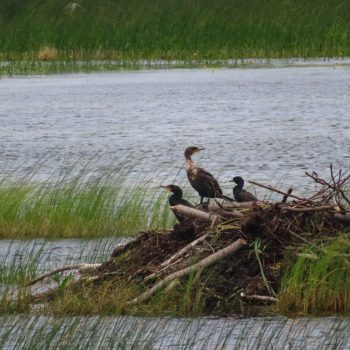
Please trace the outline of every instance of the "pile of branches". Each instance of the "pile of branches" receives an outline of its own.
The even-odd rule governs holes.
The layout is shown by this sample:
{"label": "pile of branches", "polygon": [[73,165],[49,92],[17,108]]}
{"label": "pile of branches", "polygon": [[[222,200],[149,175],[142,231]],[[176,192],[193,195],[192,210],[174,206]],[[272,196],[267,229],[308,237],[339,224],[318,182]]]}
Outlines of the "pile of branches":
{"label": "pile of branches", "polygon": [[[45,273],[27,284],[31,286],[56,273],[69,270],[79,270],[79,277],[69,282],[66,287],[84,286],[89,283],[100,284],[115,278],[123,278],[131,283],[143,286],[143,293],[129,301],[130,306],[145,302],[165,287],[170,288],[174,282],[190,274],[194,274],[194,281],[205,284],[203,289],[207,295],[207,311],[212,310],[219,299],[222,304],[233,298],[256,303],[275,302],[283,270],[291,253],[296,255],[300,254],[304,245],[311,245],[322,251],[322,242],[331,239],[350,226],[350,201],[348,192],[350,176],[340,170],[335,174],[331,165],[329,181],[319,177],[317,173],[305,173],[317,184],[315,194],[305,199],[294,194],[292,188],[285,192],[275,188],[251,181],[255,185],[281,195],[281,200],[277,202],[257,202],[233,203],[214,201],[207,207],[192,208],[180,205],[171,208],[186,217],[184,221],[175,225],[172,230],[142,232],[136,239],[115,248],[109,260],[100,264],[84,264],[70,265]],[[59,288],[53,288],[44,292],[32,294],[33,301],[41,301],[49,299],[57,295]],[[210,266],[215,267],[215,272],[201,281],[202,273]]]}

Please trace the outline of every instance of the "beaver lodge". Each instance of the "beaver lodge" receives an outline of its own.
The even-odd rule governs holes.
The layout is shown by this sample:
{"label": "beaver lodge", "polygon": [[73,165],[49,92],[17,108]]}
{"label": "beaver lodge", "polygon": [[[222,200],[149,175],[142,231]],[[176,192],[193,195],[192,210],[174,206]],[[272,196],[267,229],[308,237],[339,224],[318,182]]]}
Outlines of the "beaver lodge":
{"label": "beaver lodge", "polygon": [[[201,306],[198,314],[227,314],[240,312],[252,308],[258,310],[263,306],[278,305],[284,273],[294,265],[298,258],[302,257],[307,261],[317,260],[329,244],[347,230],[350,225],[350,199],[348,195],[350,176],[340,171],[335,175],[331,166],[330,180],[321,179],[316,173],[306,173],[317,186],[315,192],[308,198],[298,197],[291,188],[286,192],[254,182],[250,183],[281,195],[280,202],[259,201],[239,203],[213,199],[208,207],[190,208],[182,205],[174,206],[174,210],[186,217],[182,222],[175,225],[174,229],[140,233],[137,238],[123,245],[118,245],[113,251],[109,260],[100,264],[82,264],[66,266],[46,273],[29,282],[27,286],[32,286],[47,277],[66,270],[78,270],[80,273],[66,283],[65,288],[55,288],[31,295],[32,302],[42,302],[64,297],[66,293],[78,293],[83,289],[89,289],[91,298],[103,285],[112,292],[113,288],[118,288],[122,285],[133,290],[129,298],[125,300],[123,312],[137,312],[146,306],[171,300],[180,302],[185,292],[193,304],[200,299]],[[347,309],[350,289],[342,300],[332,302],[328,309],[334,311]],[[349,266],[349,258],[345,255],[340,265]],[[293,301],[287,297],[284,302],[290,303],[289,307],[293,310]],[[305,253],[305,247],[310,248],[313,253]]]}

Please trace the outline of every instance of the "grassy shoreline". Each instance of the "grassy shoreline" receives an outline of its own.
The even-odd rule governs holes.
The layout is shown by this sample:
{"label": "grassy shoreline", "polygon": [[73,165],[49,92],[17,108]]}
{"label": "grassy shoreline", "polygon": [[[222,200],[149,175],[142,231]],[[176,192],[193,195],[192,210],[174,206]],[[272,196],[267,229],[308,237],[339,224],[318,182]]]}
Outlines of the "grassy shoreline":
{"label": "grassy shoreline", "polygon": [[350,57],[350,4],[345,0],[307,1],[272,0],[268,1],[254,0],[248,2],[237,0],[230,1],[220,0],[215,2],[196,0],[191,2],[174,0],[145,2],[140,0],[127,1],[79,0],[75,3],[68,0],[60,1],[30,0],[23,2],[5,0],[0,3],[0,25],[2,34],[0,38],[0,60],[27,64],[41,62],[57,62],[56,69],[65,71],[63,65],[59,66],[59,62],[68,62],[71,67],[73,62],[110,61],[131,62],[135,63],[139,60],[178,60],[188,62],[196,60],[202,64],[209,60],[221,60],[249,58],[340,57]]}
{"label": "grassy shoreline", "polygon": [[275,59],[273,58],[247,58],[207,60],[146,60],[124,61],[97,60],[85,61],[76,61],[72,60],[66,61],[46,60],[24,61],[12,61],[0,62],[0,77],[7,77],[25,75],[41,75],[71,73],[92,73],[115,72],[135,70],[179,69],[234,68],[268,68],[313,66],[318,67],[335,67],[350,66],[350,61],[349,57],[333,58],[292,58]]}

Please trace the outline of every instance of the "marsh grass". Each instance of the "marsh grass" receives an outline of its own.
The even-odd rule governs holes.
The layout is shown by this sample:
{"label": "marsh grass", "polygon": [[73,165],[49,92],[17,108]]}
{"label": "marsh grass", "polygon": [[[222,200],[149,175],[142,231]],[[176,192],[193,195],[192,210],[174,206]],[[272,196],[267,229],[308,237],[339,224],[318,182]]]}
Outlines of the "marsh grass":
{"label": "marsh grass", "polygon": [[[24,66],[13,66],[17,72],[38,72],[49,69],[45,64],[48,60],[58,63],[50,67],[51,71],[75,71],[82,68],[76,62],[111,61],[119,61],[121,66],[134,65],[138,61],[166,60],[196,61],[201,65],[207,60],[223,60],[235,58],[336,57],[350,56],[350,6],[347,0],[307,1],[272,0],[268,2],[254,0],[249,2],[220,0],[215,2],[197,0],[189,2],[174,0],[146,2],[138,0],[126,2],[84,0],[79,2],[34,0],[19,2],[11,0],[3,0],[0,4],[0,23],[1,27],[0,48],[0,60],[5,61],[25,62]],[[95,64],[94,69],[111,69],[112,65],[100,66]],[[88,62],[83,69],[92,69]],[[6,74],[11,74],[9,69]]]}
{"label": "marsh grass", "polygon": [[1,317],[0,344],[2,348],[31,349],[45,348],[70,349],[94,349],[98,348],[133,349],[158,349],[175,348],[180,350],[195,349],[284,349],[287,343],[291,349],[304,349],[317,347],[321,349],[347,349],[349,344],[349,320],[337,318],[291,320],[286,318],[254,318],[244,319],[230,318],[206,319],[202,318],[192,319],[120,317],[53,317],[32,315],[28,316],[10,316]]}
{"label": "marsh grass", "polygon": [[108,236],[130,236],[143,230],[167,228],[174,220],[167,204],[167,194],[162,191],[154,185],[150,185],[145,178],[131,184],[124,168],[114,171],[110,171],[93,177],[87,168],[80,173],[73,176],[69,173],[62,173],[58,178],[50,179],[40,183],[35,183],[22,179],[15,181],[4,179],[0,182],[0,238],[29,238],[33,237],[56,238],[64,237],[69,238],[86,238]]}
{"label": "marsh grass", "polygon": [[281,291],[279,296],[280,300],[278,309],[283,312],[295,314],[333,314],[337,313],[350,314],[350,239],[349,232],[337,238],[327,246],[323,247],[322,253],[310,247],[306,251],[307,253],[311,249],[312,254],[317,256],[317,260],[309,259],[303,256],[298,257],[295,263],[291,268],[287,270],[282,281]]}

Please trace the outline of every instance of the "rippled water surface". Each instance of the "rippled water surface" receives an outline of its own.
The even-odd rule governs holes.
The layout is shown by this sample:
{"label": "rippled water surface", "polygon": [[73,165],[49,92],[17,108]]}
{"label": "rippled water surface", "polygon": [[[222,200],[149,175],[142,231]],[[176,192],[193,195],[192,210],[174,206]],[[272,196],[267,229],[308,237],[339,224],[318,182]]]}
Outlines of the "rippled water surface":
{"label": "rippled water surface", "polygon": [[[35,173],[34,179],[52,177],[63,169],[82,168],[89,162],[89,171],[103,171],[126,159],[130,159],[130,180],[145,177],[158,184],[176,178],[179,182],[185,179],[183,150],[188,145],[204,146],[206,150],[196,156],[195,161],[218,177],[226,190],[233,175],[268,183],[298,186],[300,192],[308,192],[310,183],[304,176],[305,170],[314,170],[321,174],[327,173],[330,161],[337,168],[347,169],[350,165],[350,65],[327,66],[221,69],[162,70],[93,74],[8,78],[0,80],[0,173],[12,176]],[[332,318],[291,320],[278,318],[266,319],[199,319],[193,320],[90,317],[60,318],[29,316],[0,316],[0,347],[5,349],[30,348],[85,348],[214,349],[349,349],[349,319]],[[0,246],[0,261],[2,268],[12,271],[31,269],[42,271],[69,263],[104,261],[118,240],[112,239],[99,240],[19,241],[1,241]]]}
{"label": "rippled water surface", "polygon": [[3,172],[10,172],[19,167],[15,172],[30,171],[31,165],[46,160],[37,175],[46,175],[63,168],[74,165],[82,168],[90,159],[95,170],[108,167],[126,157],[134,158],[131,162],[134,167],[132,175],[142,174],[158,183],[166,178],[173,179],[180,170],[180,177],[185,177],[183,151],[187,145],[198,145],[206,147],[205,151],[195,157],[195,161],[217,176],[223,185],[234,175],[240,175],[248,179],[260,180],[274,184],[281,182],[306,188],[305,169],[329,174],[327,169],[331,161],[336,167],[347,168],[350,163],[350,68],[346,66],[265,68],[251,69],[216,69],[162,70],[93,74],[8,78],[0,80],[0,165]]}
{"label": "rippled water surface", "polygon": [[258,318],[242,319],[238,318],[214,319],[137,318],[133,317],[75,317],[57,318],[29,316],[0,317],[3,326],[0,326],[0,344],[3,349],[114,349],[182,349],[211,350],[216,349],[259,350],[263,349],[292,350],[308,349],[313,350],[327,350],[331,349],[346,350],[350,347],[349,329],[350,325],[349,320],[339,318],[303,319],[292,320],[284,318]]}

